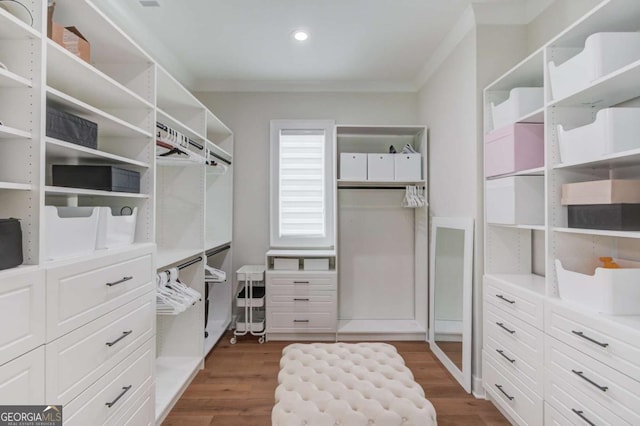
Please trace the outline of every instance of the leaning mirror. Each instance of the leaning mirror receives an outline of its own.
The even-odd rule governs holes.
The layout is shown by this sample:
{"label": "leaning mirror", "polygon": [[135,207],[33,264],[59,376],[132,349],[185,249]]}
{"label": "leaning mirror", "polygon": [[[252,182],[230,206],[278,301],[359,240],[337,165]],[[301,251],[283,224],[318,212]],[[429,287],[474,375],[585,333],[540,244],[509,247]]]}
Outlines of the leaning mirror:
{"label": "leaning mirror", "polygon": [[473,241],[473,218],[453,218],[433,217],[430,252],[429,339],[431,350],[463,387],[467,392],[471,392],[471,373],[472,293]]}

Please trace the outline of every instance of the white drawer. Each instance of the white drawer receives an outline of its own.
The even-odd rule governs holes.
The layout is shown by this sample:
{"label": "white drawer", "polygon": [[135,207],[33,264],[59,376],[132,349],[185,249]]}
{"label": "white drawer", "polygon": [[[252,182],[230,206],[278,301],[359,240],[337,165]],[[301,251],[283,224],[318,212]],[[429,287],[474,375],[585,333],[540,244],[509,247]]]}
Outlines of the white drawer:
{"label": "white drawer", "polygon": [[64,407],[65,426],[101,425],[111,421],[128,407],[128,402],[139,397],[152,384],[155,356],[155,340],[151,339],[144,344],[104,376]]}
{"label": "white drawer", "polygon": [[539,426],[543,424],[543,399],[531,391],[521,382],[510,373],[502,368],[494,362],[493,357],[485,353],[483,357],[483,367],[484,385],[485,389],[495,402],[500,405],[508,415],[520,425],[524,425]]}
{"label": "white drawer", "polygon": [[540,329],[543,329],[544,309],[544,298],[540,295],[517,286],[508,284],[485,275],[484,280],[484,300],[512,314],[518,318]]}
{"label": "white drawer", "polygon": [[561,302],[547,302],[546,307],[545,330],[547,334],[563,342],[625,374],[640,382],[640,334],[635,330],[616,324],[597,314],[582,313],[562,305]]}
{"label": "white drawer", "polygon": [[47,402],[65,405],[131,353],[154,334],[155,318],[155,295],[149,293],[46,345],[46,389]]}
{"label": "white drawer", "polygon": [[84,262],[52,268],[47,271],[47,341],[50,341],[91,321],[155,288],[152,282],[153,264],[151,254],[138,255],[127,252],[118,255],[99,258]]}
{"label": "white drawer", "polygon": [[569,424],[582,426],[585,424],[582,420],[577,418],[573,421],[571,421],[565,417],[557,410],[551,405],[546,402],[544,404],[544,426],[564,426]]}
{"label": "white drawer", "polygon": [[600,405],[615,413],[619,417],[634,425],[640,425],[640,387],[640,383],[622,374],[561,342],[549,337],[546,344],[546,350],[549,374],[559,385],[566,384],[571,386]]}
{"label": "white drawer", "polygon": [[292,292],[302,292],[312,290],[317,290],[326,291],[337,290],[337,277],[335,273],[325,274],[298,274],[293,275],[277,274],[267,274],[267,292],[284,292],[282,294],[295,294]]}
{"label": "white drawer", "polygon": [[31,350],[45,342],[45,293],[44,270],[30,268],[25,271],[18,268],[12,270],[2,271],[0,275],[0,324],[2,324],[2,331],[0,335],[0,365],[5,363]]}
{"label": "white drawer", "polygon": [[335,332],[337,323],[336,313],[335,310],[332,312],[271,312],[267,311],[267,332]]}
{"label": "white drawer", "polygon": [[270,312],[336,312],[337,301],[336,296],[336,292],[326,291],[315,291],[310,294],[302,295],[287,295],[273,294],[269,295],[267,302],[267,307]]}
{"label": "white drawer", "polygon": [[108,422],[105,426],[155,426],[155,389],[153,385],[151,385],[139,397],[127,403],[127,407],[123,407],[123,411],[121,416],[117,416],[112,422]]}
{"label": "white drawer", "polygon": [[41,346],[0,367],[0,400],[2,405],[39,405],[45,403],[45,353],[44,346]]}
{"label": "white drawer", "polygon": [[544,333],[540,330],[518,319],[514,316],[500,310],[494,307],[490,304],[485,304],[484,321],[483,331],[486,336],[491,336],[511,352],[519,354],[521,358],[526,358],[532,365],[542,365],[544,358],[543,350],[544,346]]}

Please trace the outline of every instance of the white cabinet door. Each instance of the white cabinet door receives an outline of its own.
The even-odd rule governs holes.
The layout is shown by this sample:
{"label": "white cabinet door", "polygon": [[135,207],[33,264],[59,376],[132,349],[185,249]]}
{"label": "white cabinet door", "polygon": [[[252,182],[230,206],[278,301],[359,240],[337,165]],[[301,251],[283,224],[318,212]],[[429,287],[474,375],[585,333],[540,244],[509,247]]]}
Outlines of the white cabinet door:
{"label": "white cabinet door", "polygon": [[0,400],[2,405],[36,405],[45,404],[45,359],[45,351],[43,346],[42,346],[0,367]]}

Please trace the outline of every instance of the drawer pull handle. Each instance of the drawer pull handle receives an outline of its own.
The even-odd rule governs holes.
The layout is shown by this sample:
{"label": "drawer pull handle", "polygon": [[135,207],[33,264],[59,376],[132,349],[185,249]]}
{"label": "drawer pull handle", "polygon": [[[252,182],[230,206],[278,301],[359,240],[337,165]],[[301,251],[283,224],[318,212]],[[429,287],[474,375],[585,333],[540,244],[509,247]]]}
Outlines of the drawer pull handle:
{"label": "drawer pull handle", "polygon": [[302,320],[294,319],[294,321],[292,322],[297,323],[309,323],[309,320],[308,319]]}
{"label": "drawer pull handle", "polygon": [[503,390],[502,385],[495,384],[495,387],[499,389],[510,401],[514,399],[516,397],[511,396]]}
{"label": "drawer pull handle", "polygon": [[582,410],[577,410],[572,408],[572,411],[584,421],[591,426],[596,426],[596,424],[591,421],[585,416],[584,415]]}
{"label": "drawer pull handle", "polygon": [[307,281],[293,281],[294,284],[308,284],[311,282]]}
{"label": "drawer pull handle", "polygon": [[501,322],[496,322],[496,326],[497,325],[503,329],[511,334],[514,334],[515,332],[515,330],[512,330],[508,328]]}
{"label": "drawer pull handle", "polygon": [[503,350],[496,349],[496,353],[497,352],[503,357],[511,363],[515,363],[516,360],[514,359],[509,358],[507,355],[505,355]]}
{"label": "drawer pull handle", "polygon": [[584,375],[582,371],[577,371],[572,369],[571,371],[578,376],[592,385],[596,387],[602,391],[605,392],[608,390],[608,386],[601,386],[585,376]]}
{"label": "drawer pull handle", "polygon": [[123,390],[114,400],[105,404],[108,408],[110,408],[115,405],[118,401],[120,399],[132,388],[132,384],[128,386],[122,388]]}
{"label": "drawer pull handle", "polygon": [[608,347],[610,345],[607,343],[602,343],[596,340],[585,335],[584,334],[583,332],[579,331],[572,330],[572,333],[582,338],[598,345],[604,348]]}
{"label": "drawer pull handle", "polygon": [[295,298],[292,300],[297,301],[308,301],[311,299],[307,298]]}
{"label": "drawer pull handle", "polygon": [[510,304],[514,304],[515,302],[515,300],[510,300],[503,296],[504,295],[498,294],[496,297]]}
{"label": "drawer pull handle", "polygon": [[132,330],[128,331],[126,331],[122,333],[122,335],[115,340],[111,342],[107,342],[106,345],[109,347],[113,346],[120,341],[129,335],[134,331]]}
{"label": "drawer pull handle", "polygon": [[105,284],[110,287],[112,286],[115,286],[131,280],[133,279],[133,276],[129,276],[127,277],[123,277],[123,278],[119,280],[114,282],[109,282]]}

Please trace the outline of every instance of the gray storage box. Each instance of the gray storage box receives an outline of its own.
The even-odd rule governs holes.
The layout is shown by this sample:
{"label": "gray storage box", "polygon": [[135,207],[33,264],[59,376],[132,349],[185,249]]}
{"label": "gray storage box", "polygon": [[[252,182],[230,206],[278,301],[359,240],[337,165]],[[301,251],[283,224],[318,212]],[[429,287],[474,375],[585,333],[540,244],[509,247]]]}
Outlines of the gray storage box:
{"label": "gray storage box", "polygon": [[50,105],[47,105],[46,116],[46,136],[94,149],[97,149],[97,124],[72,114],[68,113]]}
{"label": "gray storage box", "polygon": [[66,165],[52,165],[52,180],[54,186],[121,192],[136,193],[140,193],[140,173],[114,166]]}

